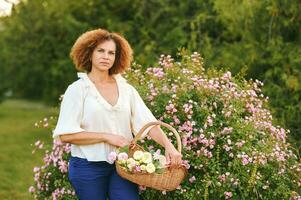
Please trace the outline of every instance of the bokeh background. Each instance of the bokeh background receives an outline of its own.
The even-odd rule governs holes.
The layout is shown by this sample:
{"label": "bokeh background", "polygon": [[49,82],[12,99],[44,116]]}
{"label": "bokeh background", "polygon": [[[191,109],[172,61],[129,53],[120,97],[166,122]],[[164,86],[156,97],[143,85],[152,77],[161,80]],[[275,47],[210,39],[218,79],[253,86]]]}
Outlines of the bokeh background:
{"label": "bokeh background", "polygon": [[258,79],[264,83],[263,91],[265,95],[269,96],[270,107],[276,123],[290,130],[289,139],[296,151],[300,151],[301,133],[301,1],[297,0],[190,0],[186,1],[178,0],[114,0],[110,1],[96,0],[80,0],[72,1],[50,0],[1,0],[0,5],[0,147],[0,199],[32,199],[28,192],[28,187],[33,181],[32,167],[42,162],[41,153],[32,154],[33,145],[36,140],[44,140],[51,144],[51,126],[48,130],[36,128],[33,124],[56,113],[59,95],[63,93],[67,85],[76,79],[76,71],[69,57],[69,51],[77,37],[84,32],[96,28],[103,28],[120,33],[126,37],[134,49],[135,62],[142,64],[145,68],[157,65],[160,54],[169,54],[176,58],[179,50],[184,48],[192,52],[197,51],[203,56],[206,68],[227,69],[234,74],[241,74],[247,79]]}

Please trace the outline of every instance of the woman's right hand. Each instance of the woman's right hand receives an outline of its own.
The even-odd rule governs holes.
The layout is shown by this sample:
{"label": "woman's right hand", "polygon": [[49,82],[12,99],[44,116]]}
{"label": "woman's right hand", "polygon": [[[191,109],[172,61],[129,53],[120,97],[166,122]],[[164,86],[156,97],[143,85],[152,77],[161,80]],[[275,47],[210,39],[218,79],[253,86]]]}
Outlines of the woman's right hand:
{"label": "woman's right hand", "polygon": [[106,142],[114,146],[119,147],[123,147],[129,144],[130,144],[130,140],[125,138],[125,137],[119,135],[115,135],[112,134],[108,135],[107,136]]}

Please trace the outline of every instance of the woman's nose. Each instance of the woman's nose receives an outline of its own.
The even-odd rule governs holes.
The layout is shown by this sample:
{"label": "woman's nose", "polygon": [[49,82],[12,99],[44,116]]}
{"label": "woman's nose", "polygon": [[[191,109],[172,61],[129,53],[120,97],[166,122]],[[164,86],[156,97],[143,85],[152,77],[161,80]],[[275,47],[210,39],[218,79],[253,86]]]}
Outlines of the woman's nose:
{"label": "woman's nose", "polygon": [[103,57],[104,58],[108,59],[109,57],[109,53],[108,52],[104,52]]}

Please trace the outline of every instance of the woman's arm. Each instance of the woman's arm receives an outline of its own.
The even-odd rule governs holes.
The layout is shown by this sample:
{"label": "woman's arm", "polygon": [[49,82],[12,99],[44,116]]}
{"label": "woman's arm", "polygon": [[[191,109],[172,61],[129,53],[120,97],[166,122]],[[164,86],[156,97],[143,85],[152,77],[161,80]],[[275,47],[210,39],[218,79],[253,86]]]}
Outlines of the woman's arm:
{"label": "woman's arm", "polygon": [[[137,131],[138,130],[140,130],[143,126],[149,122],[153,121],[157,121],[157,120],[150,111],[145,104],[139,94],[135,88],[131,86],[131,105],[132,121],[133,129]],[[168,139],[164,133],[159,126],[154,126],[149,132],[149,136],[155,141],[164,147],[165,147],[165,153],[167,161],[168,163],[169,161],[171,165],[180,165],[182,161],[181,158],[182,157],[181,153],[179,153]]]}
{"label": "woman's arm", "polygon": [[113,145],[113,146],[122,147],[129,144],[131,142],[123,136],[105,133],[87,132],[86,132],[80,132],[78,133],[59,135],[61,141],[65,143],[70,143],[80,145],[84,145],[100,143],[104,142]]}
{"label": "woman's arm", "polygon": [[181,153],[178,152],[173,145],[169,140],[165,134],[160,127],[161,126],[155,126],[150,130],[148,135],[155,141],[165,148],[165,154],[167,161],[168,164],[175,165],[180,165],[182,162],[182,157]]}

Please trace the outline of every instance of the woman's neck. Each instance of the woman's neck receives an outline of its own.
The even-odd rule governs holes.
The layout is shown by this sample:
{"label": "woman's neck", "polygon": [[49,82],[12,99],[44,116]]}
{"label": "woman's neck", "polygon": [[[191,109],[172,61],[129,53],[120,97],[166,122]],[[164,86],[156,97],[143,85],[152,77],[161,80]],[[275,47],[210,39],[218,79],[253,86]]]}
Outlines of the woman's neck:
{"label": "woman's neck", "polygon": [[88,73],[89,78],[95,83],[107,83],[112,81],[112,76],[110,76],[108,71],[98,71],[90,70],[92,71]]}

